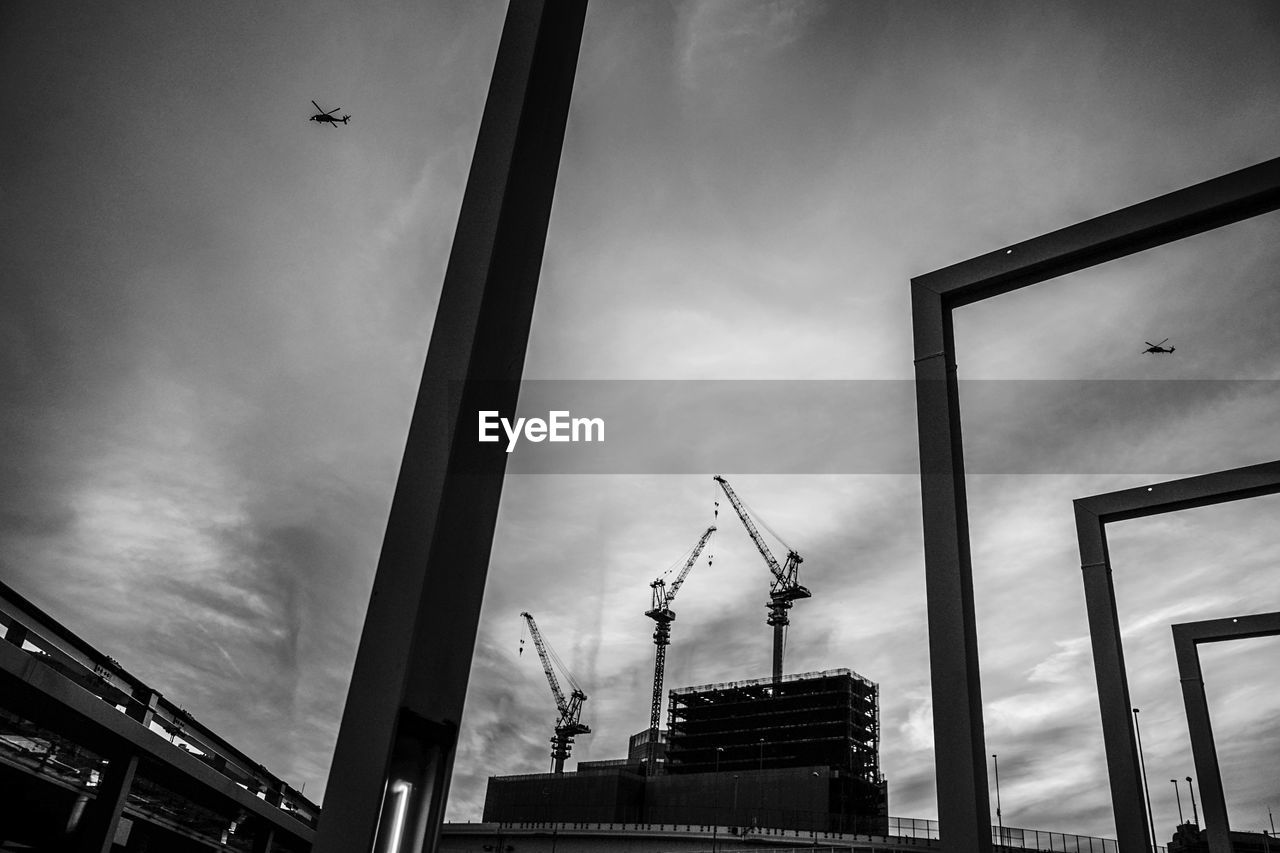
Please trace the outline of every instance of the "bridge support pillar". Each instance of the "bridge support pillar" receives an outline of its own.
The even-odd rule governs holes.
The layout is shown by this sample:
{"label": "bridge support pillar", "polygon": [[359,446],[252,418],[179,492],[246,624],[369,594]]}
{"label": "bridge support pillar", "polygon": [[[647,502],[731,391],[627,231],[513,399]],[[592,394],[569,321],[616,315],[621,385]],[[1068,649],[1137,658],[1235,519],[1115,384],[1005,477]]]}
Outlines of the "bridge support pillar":
{"label": "bridge support pillar", "polygon": [[85,808],[83,819],[78,827],[76,853],[110,853],[122,813],[137,771],[138,756],[132,755],[112,757],[101,777],[97,797]]}

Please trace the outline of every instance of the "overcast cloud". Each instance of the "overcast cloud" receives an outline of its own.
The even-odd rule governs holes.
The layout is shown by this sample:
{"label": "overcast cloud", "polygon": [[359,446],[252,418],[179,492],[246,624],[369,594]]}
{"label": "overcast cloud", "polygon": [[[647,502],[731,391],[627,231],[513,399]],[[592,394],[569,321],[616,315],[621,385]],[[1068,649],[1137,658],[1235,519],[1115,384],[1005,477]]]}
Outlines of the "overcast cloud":
{"label": "overcast cloud", "polygon": [[[530,401],[574,394],[607,408],[628,380],[651,380],[671,414],[609,452],[649,452],[600,465],[513,456],[501,511],[450,803],[451,819],[478,820],[488,775],[544,771],[555,710],[534,655],[517,655],[522,610],[529,610],[590,694],[574,759],[617,758],[648,719],[653,650],[647,584],[689,549],[713,517],[718,472],[805,558],[801,579],[815,594],[792,611],[787,670],[851,668],[881,684],[882,760],[894,816],[936,816],[907,282],[912,276],[1276,156],[1280,127],[1280,11],[1273,2],[833,2],[592,0],[526,366]],[[0,577],[290,782],[321,796],[505,7],[495,0],[264,5],[144,1],[125,5],[11,5],[0,14],[0,277]],[[961,378],[963,394],[988,748],[999,755],[1006,825],[1113,835],[1070,500],[1099,492],[1277,458],[1275,381],[1280,377],[1280,218],[1271,214],[964,309],[955,316]],[[1133,700],[1139,705],[1159,836],[1168,838],[1177,815],[1167,779],[1193,775],[1168,625],[1280,608],[1274,497],[1115,525],[1110,536]],[[768,573],[737,521],[721,512],[712,565],[700,564],[680,593],[666,672],[671,687],[767,675],[771,636],[764,622]],[[1275,638],[1206,649],[1205,672],[1233,822],[1261,829],[1276,790],[1280,695]],[[307,123],[313,99],[354,116],[338,129]],[[1174,356],[1140,355],[1145,342],[1169,337]]]}

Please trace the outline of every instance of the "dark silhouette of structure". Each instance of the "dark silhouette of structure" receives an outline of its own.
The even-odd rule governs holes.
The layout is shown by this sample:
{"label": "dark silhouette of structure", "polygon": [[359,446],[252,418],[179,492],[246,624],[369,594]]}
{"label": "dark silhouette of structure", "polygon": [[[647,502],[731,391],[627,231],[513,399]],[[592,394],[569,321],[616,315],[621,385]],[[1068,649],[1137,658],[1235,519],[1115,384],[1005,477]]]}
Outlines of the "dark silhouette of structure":
{"label": "dark silhouette of structure", "polygon": [[[1207,830],[1203,830],[1193,823],[1179,825],[1167,848],[1168,853],[1213,853],[1214,849]],[[1232,853],[1280,853],[1280,840],[1265,833],[1230,831],[1228,835]]]}
{"label": "dark silhouette of structure", "polygon": [[[1280,208],[1280,158],[1256,165],[913,278],[911,284],[918,425],[938,804],[943,848],[948,853],[989,853],[992,843],[987,827],[990,811],[979,663],[955,341],[951,314],[955,309]],[[1117,637],[1095,638],[1095,669],[1098,674],[1114,815],[1121,850],[1151,850],[1127,694],[1122,685],[1122,657]],[[1090,622],[1103,617],[1095,600],[1089,604]]]}
{"label": "dark silhouette of structure", "polygon": [[[433,849],[443,816],[505,468],[505,452],[487,452],[468,441],[479,409],[514,417],[586,10],[586,0],[532,0],[510,4],[446,274],[333,761],[319,853],[360,853],[376,844],[379,814],[412,814],[413,825],[383,829],[383,841],[404,853]],[[957,308],[1280,208],[1280,159],[1275,159],[914,278],[911,287],[939,815],[947,853],[989,853],[991,846],[985,743],[952,311]],[[1150,849],[1125,692],[1100,698],[1105,707],[1119,697],[1125,724],[1123,732],[1104,727],[1115,820],[1122,849]],[[1113,682],[1123,665],[1117,641],[1094,660]],[[450,590],[450,608],[437,606],[442,589]]]}
{"label": "dark silhouette of structure", "polygon": [[[1266,495],[1280,493],[1280,462],[1273,462],[1158,483],[1077,499],[1074,508],[1105,744],[1120,845],[1125,846],[1125,832],[1147,832],[1142,796],[1143,792],[1135,732],[1130,720],[1130,702],[1106,531],[1106,524]],[[1225,841],[1226,819],[1219,780],[1216,792],[1207,787],[1199,760],[1197,766],[1211,840],[1217,835],[1214,851],[1229,851]],[[1138,809],[1134,816],[1142,819],[1139,826],[1120,831],[1120,818],[1131,806]],[[1209,820],[1210,799],[1221,805],[1221,819]],[[1197,724],[1188,718],[1194,734]],[[1210,782],[1216,777],[1216,760]]]}
{"label": "dark silhouette of structure", "polygon": [[884,836],[887,831],[887,785],[879,770],[878,687],[846,668],[818,673],[684,688],[670,692],[670,729],[664,763],[649,763],[651,729],[633,736],[628,759],[579,763],[577,773],[490,777],[484,812],[485,822],[567,822],[696,824],[861,833]]}
{"label": "dark silhouette of structure", "polygon": [[1209,853],[1240,853],[1245,849],[1230,830],[1221,775],[1213,736],[1198,649],[1199,644],[1280,635],[1280,611],[1172,625],[1172,631],[1192,749],[1206,825],[1203,835],[1207,840]]}
{"label": "dark silhouette of structure", "polygon": [[559,713],[552,740],[552,772],[558,774],[563,773],[564,762],[569,757],[574,739],[577,735],[591,733],[590,727],[580,721],[580,716],[587,696],[570,673],[564,672],[572,687],[570,697],[566,699],[554,671],[551,657],[548,652],[548,647],[532,615],[522,611],[521,616],[525,619],[533,640]]}
{"label": "dark silhouette of structure", "polygon": [[783,543],[788,552],[784,564],[780,565],[753,522],[749,513],[730,485],[723,477],[717,475],[713,478],[718,482],[770,570],[772,576],[766,624],[773,627],[772,675],[776,681],[783,677],[783,659],[787,628],[790,624],[788,612],[796,600],[812,597],[811,592],[798,582],[798,570],[803,558],[793,549]]}
{"label": "dark silhouette of structure", "polygon": [[[670,607],[705,546],[717,528],[713,524],[704,532],[684,563],[673,583],[668,587],[664,578],[655,579],[650,585],[652,592],[651,608],[644,614],[656,623],[653,638],[656,647],[653,686],[651,700],[650,728],[651,736],[644,741],[657,747],[660,742],[659,733],[661,726],[662,692],[665,676],[665,659],[666,649],[670,642],[671,623],[676,619],[676,613]],[[651,762],[657,760],[656,754],[646,759]]]}
{"label": "dark silhouette of structure", "polygon": [[[484,409],[514,419],[586,10],[586,0],[526,0],[509,4],[439,301],[334,753],[316,845],[316,853],[364,853],[376,845],[406,853],[434,850],[445,811],[508,453],[496,445],[475,443],[475,413]],[[440,607],[443,590],[448,590],[448,607]]]}

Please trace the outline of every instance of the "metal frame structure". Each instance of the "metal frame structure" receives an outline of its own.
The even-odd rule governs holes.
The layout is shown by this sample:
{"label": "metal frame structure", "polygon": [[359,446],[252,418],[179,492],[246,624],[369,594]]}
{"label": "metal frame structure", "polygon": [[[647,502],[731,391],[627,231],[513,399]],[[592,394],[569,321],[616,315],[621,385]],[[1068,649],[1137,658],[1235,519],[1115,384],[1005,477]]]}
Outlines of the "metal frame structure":
{"label": "metal frame structure", "polygon": [[1121,850],[1151,849],[1146,821],[1137,747],[1130,712],[1131,707],[1105,527],[1110,522],[1146,517],[1193,508],[1280,493],[1280,461],[1277,461],[1076,499],[1074,507],[1088,618],[1111,791]]}
{"label": "metal frame structure", "polygon": [[436,848],[453,764],[506,463],[505,451],[475,440],[476,411],[493,410],[514,418],[585,17],[586,0],[514,0],[509,4],[433,328],[342,719],[314,850],[318,853],[415,853]]}
{"label": "metal frame structure", "polygon": [[[949,853],[988,853],[991,849],[989,800],[963,456],[952,310],[964,306],[1280,208],[1280,158],[1262,163],[911,279],[926,578],[938,800],[943,849]],[[1116,803],[1117,831],[1122,850],[1150,848],[1142,808],[1128,787]]]}
{"label": "metal frame structure", "polygon": [[[467,413],[480,408],[514,414],[586,9],[586,0],[513,0],[509,7],[408,437],[339,735],[316,846],[317,853],[372,850],[384,801],[403,796],[387,814],[409,814],[412,825],[391,849],[408,853],[433,848],[441,824],[505,467],[505,453],[483,453],[465,438],[473,424]],[[1280,207],[1280,160],[1274,160],[912,280],[935,733],[944,850],[983,853],[991,848],[968,530],[951,309]],[[406,788],[397,774],[414,778],[420,787]]]}
{"label": "metal frame structure", "polygon": [[1280,636],[1280,611],[1171,625],[1193,756],[1200,792],[1210,853],[1232,853],[1222,779],[1213,736],[1198,649],[1199,644],[1261,637]]}

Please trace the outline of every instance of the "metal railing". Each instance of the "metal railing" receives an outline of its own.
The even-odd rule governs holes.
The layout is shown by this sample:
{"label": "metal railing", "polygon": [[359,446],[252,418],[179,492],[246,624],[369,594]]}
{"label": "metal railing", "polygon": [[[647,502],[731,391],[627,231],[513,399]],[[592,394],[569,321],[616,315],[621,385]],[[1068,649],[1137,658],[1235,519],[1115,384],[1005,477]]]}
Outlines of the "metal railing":
{"label": "metal railing", "polygon": [[802,680],[847,676],[871,686],[875,686],[873,682],[861,675],[845,667],[817,672],[810,672],[787,675],[778,680],[771,677],[731,682],[720,682],[676,689],[669,692],[680,695],[745,687],[786,683]]}
{"label": "metal railing", "polygon": [[[991,826],[992,842],[1000,848],[1016,850],[1043,851],[1047,853],[1119,853],[1118,842],[1113,839],[1066,833],[1011,827]],[[936,820],[889,817],[889,835],[896,837],[939,839],[939,825]],[[1155,851],[1166,851],[1164,846],[1156,846]]]}
{"label": "metal railing", "polygon": [[[855,845],[861,840],[880,838],[890,841],[903,840],[935,841],[939,839],[939,826],[937,820],[896,817],[888,817],[887,835],[862,831],[842,832],[754,827],[745,830],[755,839],[770,837],[812,840],[822,843],[823,848],[833,846],[838,850],[845,841]],[[1039,853],[1118,853],[1118,842],[1113,839],[1075,834],[1010,827],[991,826],[992,840],[998,850],[1024,850]],[[725,825],[662,823],[622,823],[575,821],[504,821],[494,824],[504,830],[579,832],[635,832],[704,834],[717,830],[726,837],[741,833],[743,828]],[[1158,845],[1155,850],[1161,853],[1167,849]],[[459,824],[455,826],[480,826],[475,824]]]}

